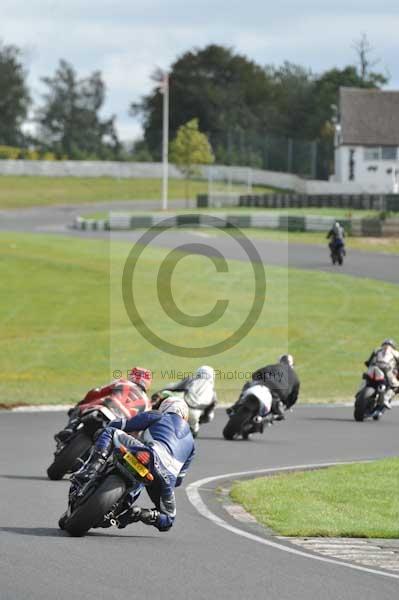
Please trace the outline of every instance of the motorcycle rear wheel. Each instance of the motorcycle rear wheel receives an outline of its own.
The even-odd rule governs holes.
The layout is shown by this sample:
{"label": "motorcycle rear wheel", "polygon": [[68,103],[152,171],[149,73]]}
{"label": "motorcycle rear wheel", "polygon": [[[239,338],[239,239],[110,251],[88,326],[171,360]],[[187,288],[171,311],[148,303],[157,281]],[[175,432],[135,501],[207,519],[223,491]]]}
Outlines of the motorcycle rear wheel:
{"label": "motorcycle rear wheel", "polygon": [[76,509],[62,524],[62,528],[74,537],[80,537],[86,534],[92,528],[100,525],[103,521],[105,516],[116,502],[122,497],[126,490],[126,485],[123,479],[115,474],[111,474],[100,484],[98,488],[83,504],[79,505]]}
{"label": "motorcycle rear wheel", "polygon": [[93,443],[90,437],[83,431],[80,431],[70,442],[70,443],[63,448],[60,453],[55,456],[52,464],[48,467],[47,472],[49,479],[54,480],[61,480],[65,474],[72,471],[77,460],[79,458],[89,450]]}
{"label": "motorcycle rear wheel", "polygon": [[223,430],[223,435],[226,440],[233,440],[234,438],[242,433],[242,429],[244,424],[250,415],[249,411],[242,408],[238,413],[231,415],[228,421]]}

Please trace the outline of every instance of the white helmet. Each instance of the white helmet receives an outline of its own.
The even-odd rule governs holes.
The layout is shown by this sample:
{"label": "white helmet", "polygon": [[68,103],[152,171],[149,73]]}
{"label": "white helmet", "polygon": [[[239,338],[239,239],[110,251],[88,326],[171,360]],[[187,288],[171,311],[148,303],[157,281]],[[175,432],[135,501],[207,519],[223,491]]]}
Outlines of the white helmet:
{"label": "white helmet", "polygon": [[183,420],[188,421],[189,411],[188,406],[185,401],[181,398],[176,396],[171,396],[163,400],[158,410],[162,413],[173,413],[179,415]]}
{"label": "white helmet", "polygon": [[385,339],[382,343],[381,345],[384,346],[390,346],[394,349],[396,350],[397,349],[397,345],[395,341],[394,340],[390,338],[391,339]]}
{"label": "white helmet", "polygon": [[204,365],[204,366],[199,367],[196,372],[195,377],[199,379],[206,379],[212,382],[214,382],[215,377],[215,373],[213,368],[209,366]]}
{"label": "white helmet", "polygon": [[287,364],[291,367],[295,366],[294,365],[294,360],[292,355],[290,354],[284,354],[279,357],[279,363]]}

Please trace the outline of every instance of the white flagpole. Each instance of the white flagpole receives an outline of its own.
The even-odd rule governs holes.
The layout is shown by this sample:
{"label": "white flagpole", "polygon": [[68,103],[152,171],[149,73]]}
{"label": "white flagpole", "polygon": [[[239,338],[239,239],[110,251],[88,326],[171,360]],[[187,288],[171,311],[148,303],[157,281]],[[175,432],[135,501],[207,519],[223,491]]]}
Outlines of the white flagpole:
{"label": "white flagpole", "polygon": [[163,95],[163,142],[162,151],[163,173],[162,200],[162,210],[167,210],[168,206],[168,149],[169,127],[169,76],[168,72],[163,72],[163,79],[162,89]]}

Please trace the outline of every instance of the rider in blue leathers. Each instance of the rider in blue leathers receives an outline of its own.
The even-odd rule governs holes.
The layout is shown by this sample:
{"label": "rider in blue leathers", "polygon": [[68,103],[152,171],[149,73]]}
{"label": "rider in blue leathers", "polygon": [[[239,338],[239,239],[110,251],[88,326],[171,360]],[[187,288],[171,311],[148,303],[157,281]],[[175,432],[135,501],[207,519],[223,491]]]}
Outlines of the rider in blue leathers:
{"label": "rider in blue leathers", "polygon": [[[119,520],[118,527],[122,528],[130,523],[139,521],[154,526],[160,531],[167,531],[172,527],[176,514],[176,509],[174,488],[180,486],[192,460],[195,451],[193,438],[188,423],[188,407],[183,399],[171,396],[163,400],[158,410],[142,413],[128,420],[124,419],[113,421],[101,434],[96,441],[93,453],[87,463],[71,479],[73,485],[81,486],[94,476],[106,461],[112,450],[114,444],[122,444],[129,449],[138,449],[149,450],[153,458],[153,468],[154,482],[145,486],[156,509],[147,509],[133,506],[134,502],[141,491],[141,488],[132,496],[128,507]],[[142,432],[140,439],[128,433]]]}

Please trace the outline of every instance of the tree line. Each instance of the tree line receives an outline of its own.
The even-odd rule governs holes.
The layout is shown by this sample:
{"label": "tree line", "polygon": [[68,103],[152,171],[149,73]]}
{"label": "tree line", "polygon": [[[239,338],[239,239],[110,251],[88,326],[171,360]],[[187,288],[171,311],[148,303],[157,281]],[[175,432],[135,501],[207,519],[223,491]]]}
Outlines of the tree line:
{"label": "tree line", "polygon": [[[177,58],[170,68],[170,140],[174,139],[181,125],[197,119],[199,130],[207,135],[217,162],[283,170],[287,155],[285,143],[288,139],[288,156],[291,148],[308,148],[310,144],[317,145],[316,164],[317,177],[328,177],[333,151],[333,107],[337,105],[339,86],[379,88],[388,82],[387,75],[374,70],[375,64],[371,57],[372,49],[365,34],[354,44],[355,59],[353,64],[316,73],[300,65],[286,62],[279,66],[269,65],[261,66],[230,48],[214,44],[186,52]],[[33,105],[20,49],[13,45],[0,44],[0,146],[34,147],[39,152],[51,152],[58,158],[64,157],[74,159],[94,158],[103,159],[160,160],[162,144],[162,92],[158,82],[154,82],[153,90],[129,105],[130,114],[141,119],[144,136],[128,151],[118,138],[114,116],[101,117],[106,95],[106,88],[100,70],[82,78],[66,60],[60,60],[54,75],[41,78],[43,89],[40,106]],[[23,125],[30,113],[35,124],[35,134],[23,133]],[[277,164],[280,151],[282,168]]]}

